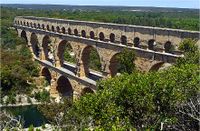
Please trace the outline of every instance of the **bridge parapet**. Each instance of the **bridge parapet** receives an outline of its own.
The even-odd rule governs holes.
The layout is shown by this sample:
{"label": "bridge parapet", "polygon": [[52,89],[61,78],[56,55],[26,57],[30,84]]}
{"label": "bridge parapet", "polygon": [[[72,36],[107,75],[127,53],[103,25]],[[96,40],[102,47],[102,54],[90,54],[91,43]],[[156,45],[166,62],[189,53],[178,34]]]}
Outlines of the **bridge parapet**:
{"label": "bridge parapet", "polygon": [[39,17],[29,16],[19,16],[15,18],[14,23],[20,25],[27,26],[35,28],[38,28],[55,32],[57,32],[69,34],[73,34],[79,36],[92,38],[97,39],[99,39],[103,41],[110,41],[115,43],[119,43],[138,46],[140,44],[145,44],[149,47],[152,43],[153,42],[151,41],[156,42],[157,45],[161,45],[165,50],[166,46],[166,44],[170,44],[176,47],[177,47],[182,40],[186,38],[190,38],[195,39],[199,41],[200,32],[196,31],[192,31],[176,29],[163,28],[146,26],[129,25],[121,24],[108,23],[94,22],[71,20],[58,19],[50,18]]}

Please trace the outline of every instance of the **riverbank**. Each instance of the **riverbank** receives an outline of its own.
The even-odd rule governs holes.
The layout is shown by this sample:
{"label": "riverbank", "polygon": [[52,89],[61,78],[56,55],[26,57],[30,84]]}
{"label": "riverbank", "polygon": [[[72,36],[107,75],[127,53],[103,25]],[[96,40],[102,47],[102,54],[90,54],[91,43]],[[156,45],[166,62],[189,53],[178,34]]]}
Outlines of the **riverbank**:
{"label": "riverbank", "polygon": [[4,104],[2,104],[4,105],[0,104],[0,108],[5,107],[15,107],[24,106],[35,105],[39,105],[43,103],[39,102],[35,102],[33,103],[25,103],[11,104],[6,104],[8,105]]}
{"label": "riverbank", "polygon": [[23,106],[34,105],[38,105],[42,103],[40,102],[34,98],[28,96],[24,94],[18,94],[14,99],[14,103],[11,103],[9,100],[8,102],[9,96],[5,96],[3,97],[1,102],[3,103],[0,103],[0,108],[5,107],[14,107]]}

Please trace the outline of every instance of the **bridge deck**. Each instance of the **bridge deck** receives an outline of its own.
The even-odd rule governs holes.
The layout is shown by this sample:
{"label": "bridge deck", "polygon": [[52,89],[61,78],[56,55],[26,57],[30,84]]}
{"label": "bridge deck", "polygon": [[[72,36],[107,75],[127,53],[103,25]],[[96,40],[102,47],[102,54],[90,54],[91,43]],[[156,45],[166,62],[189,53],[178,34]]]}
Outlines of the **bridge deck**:
{"label": "bridge deck", "polygon": [[42,65],[47,67],[65,76],[74,80],[76,80],[80,82],[80,83],[84,83],[86,85],[91,85],[96,86],[96,81],[86,77],[79,77],[75,75],[75,73],[65,68],[61,67],[59,67],[59,68],[52,65],[52,63],[46,60],[41,60],[35,57],[34,59]]}
{"label": "bridge deck", "polygon": [[72,35],[59,33],[57,32],[48,31],[46,30],[33,28],[25,26],[19,25],[14,24],[15,27],[24,30],[28,30],[28,31],[37,33],[42,34],[46,34],[50,36],[53,36],[58,37],[64,40],[77,42],[81,42],[87,45],[92,45],[109,49],[110,50],[121,51],[125,48],[132,50],[134,50],[136,54],[136,56],[149,59],[152,60],[156,60],[165,62],[169,63],[173,63],[175,62],[177,58],[183,57],[183,55],[178,55],[164,52],[160,52],[152,50],[144,49],[132,46],[129,46],[121,44],[117,44],[115,43],[102,41],[88,38]]}

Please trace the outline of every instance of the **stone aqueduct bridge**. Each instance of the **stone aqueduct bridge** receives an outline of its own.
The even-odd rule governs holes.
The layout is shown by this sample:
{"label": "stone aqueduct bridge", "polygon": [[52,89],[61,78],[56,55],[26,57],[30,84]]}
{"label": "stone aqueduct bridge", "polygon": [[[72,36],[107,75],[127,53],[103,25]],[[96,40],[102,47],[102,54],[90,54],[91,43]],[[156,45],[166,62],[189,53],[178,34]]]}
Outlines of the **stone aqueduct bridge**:
{"label": "stone aqueduct bridge", "polygon": [[[33,58],[41,64],[41,75],[47,78],[51,86],[50,94],[55,97],[59,95],[74,95],[86,92],[92,92],[96,90],[96,80],[100,78],[112,77],[117,73],[116,64],[116,56],[125,48],[135,51],[137,58],[135,62],[137,68],[143,71],[156,70],[165,63],[174,63],[178,57],[183,56],[175,49],[184,38],[190,38],[197,39],[199,44],[199,36],[200,32],[169,29],[153,27],[140,26],[105,23],[70,20],[57,19],[37,17],[27,16],[19,16],[14,19],[14,26],[17,30],[19,36],[25,38],[30,49],[34,57]],[[89,61],[89,55],[92,48],[96,49],[100,58],[101,66],[101,72],[98,73],[90,70],[88,65]],[[76,58],[76,65],[74,65],[64,62],[63,56],[65,48],[68,44],[71,46]],[[176,51],[170,51],[173,46]]]}

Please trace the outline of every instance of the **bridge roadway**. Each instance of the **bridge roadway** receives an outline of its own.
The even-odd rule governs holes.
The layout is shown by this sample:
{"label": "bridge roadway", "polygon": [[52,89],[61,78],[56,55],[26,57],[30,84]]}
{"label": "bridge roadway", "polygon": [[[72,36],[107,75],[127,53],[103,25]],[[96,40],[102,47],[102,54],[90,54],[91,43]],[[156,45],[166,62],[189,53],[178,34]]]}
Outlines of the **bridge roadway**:
{"label": "bridge roadway", "polygon": [[[98,73],[95,71],[91,71],[90,73],[90,77],[80,77],[76,76],[76,74],[72,71],[76,68],[73,64],[65,63],[65,67],[56,67],[50,62],[46,60],[41,60],[36,57],[34,59],[40,64],[61,74],[66,77],[80,82],[81,83],[90,87],[92,87],[96,86],[96,80],[101,79],[99,78],[103,78],[103,76],[99,73]],[[89,86],[92,85],[94,86]]]}
{"label": "bridge roadway", "polygon": [[183,55],[177,54],[179,55],[165,52],[161,52],[147,49],[139,48],[140,47],[129,46],[121,44],[116,44],[109,41],[109,42],[102,41],[89,38],[87,38],[79,36],[72,35],[66,34],[50,31],[45,30],[41,29],[33,28],[21,25],[14,24],[14,27],[18,29],[24,30],[32,32],[39,34],[44,34],[50,36],[57,37],[61,39],[68,40],[66,41],[80,42],[85,44],[88,45],[105,48],[110,50],[121,51],[125,48],[132,50],[134,50],[137,57],[139,57],[153,60],[162,61],[168,63],[173,63],[175,62],[177,58],[183,57]]}

